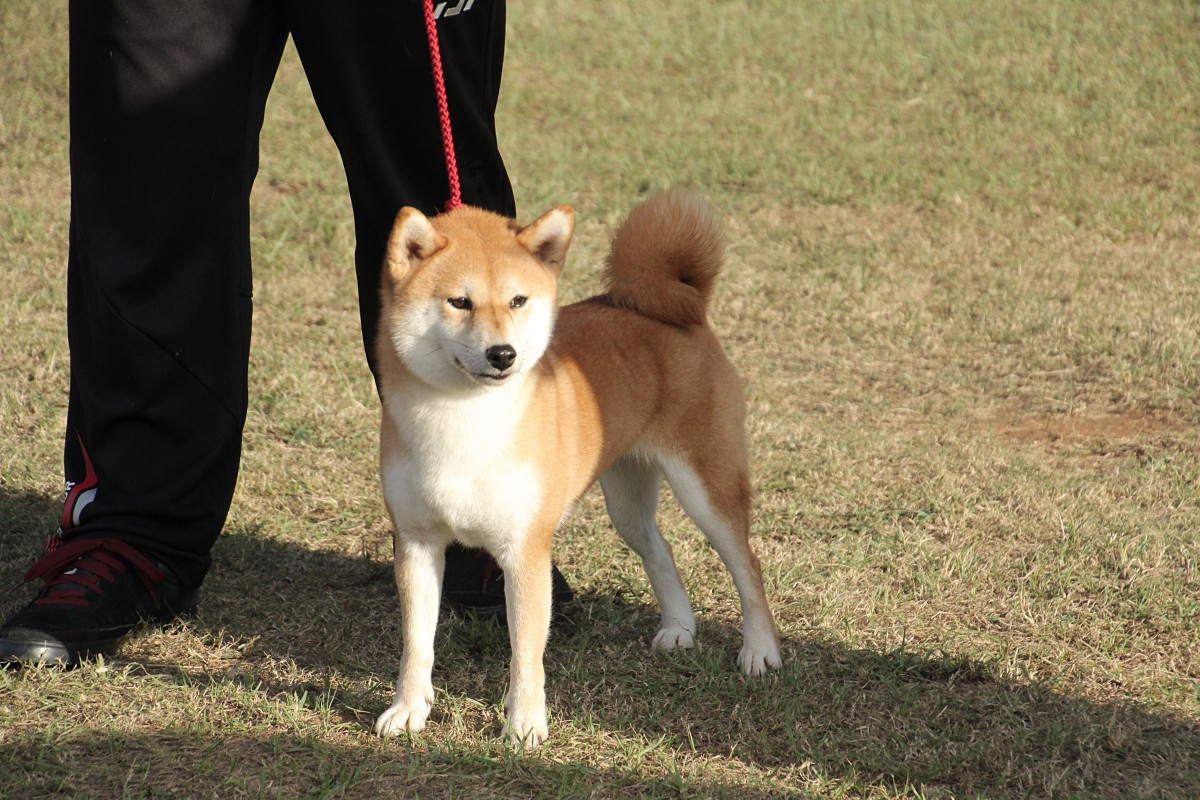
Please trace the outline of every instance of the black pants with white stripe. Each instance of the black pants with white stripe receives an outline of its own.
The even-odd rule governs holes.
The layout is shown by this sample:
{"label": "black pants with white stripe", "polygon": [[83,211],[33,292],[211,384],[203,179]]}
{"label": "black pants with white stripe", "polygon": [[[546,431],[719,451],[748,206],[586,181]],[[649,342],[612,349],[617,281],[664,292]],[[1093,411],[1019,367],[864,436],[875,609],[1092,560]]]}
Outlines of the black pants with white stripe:
{"label": "black pants with white stripe", "polygon": [[[210,565],[209,552],[224,523],[236,482],[247,402],[247,368],[251,331],[251,279],[248,198],[258,165],[258,139],[268,93],[288,35],[292,36],[324,122],[341,152],[353,208],[360,310],[369,363],[379,310],[378,279],[387,235],[398,208],[410,204],[432,215],[443,209],[449,192],[421,0],[71,0],[70,13],[71,226],[68,265],[68,325],[71,371],[65,454],[68,495],[63,514],[63,536],[118,537],[172,566],[187,585],[199,585]],[[494,118],[503,61],[505,10],[502,0],[451,1],[438,25],[464,202],[513,216],[513,193],[497,147]]]}

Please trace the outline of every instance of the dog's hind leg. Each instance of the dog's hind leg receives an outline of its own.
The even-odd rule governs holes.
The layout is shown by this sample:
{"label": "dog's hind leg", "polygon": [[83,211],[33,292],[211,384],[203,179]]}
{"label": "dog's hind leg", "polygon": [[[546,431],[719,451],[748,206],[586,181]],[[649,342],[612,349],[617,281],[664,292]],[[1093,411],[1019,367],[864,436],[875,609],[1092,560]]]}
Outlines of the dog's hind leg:
{"label": "dog's hind leg", "polygon": [[662,474],[656,465],[634,455],[628,455],[618,460],[600,479],[608,512],[619,534],[641,559],[660,607],[661,626],[653,642],[654,647],[666,650],[691,647],[694,641],[695,620],[688,596],[680,578],[670,547],[658,529],[656,518]]}
{"label": "dog's hind leg", "polygon": [[739,655],[739,666],[744,673],[756,675],[781,665],[778,636],[764,590],[759,560],[750,548],[749,535],[751,494],[745,462],[733,463],[717,457],[703,460],[703,469],[693,467],[678,459],[664,459],[663,466],[667,480],[684,510],[703,532],[730,572],[739,595],[743,618],[743,645]]}

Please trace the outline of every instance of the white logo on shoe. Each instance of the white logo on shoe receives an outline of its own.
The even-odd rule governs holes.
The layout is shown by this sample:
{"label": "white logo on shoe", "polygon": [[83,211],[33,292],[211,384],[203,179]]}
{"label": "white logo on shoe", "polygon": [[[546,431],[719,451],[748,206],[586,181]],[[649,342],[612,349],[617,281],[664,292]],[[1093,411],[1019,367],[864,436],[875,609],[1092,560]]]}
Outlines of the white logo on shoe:
{"label": "white logo on shoe", "polygon": [[71,513],[72,526],[79,526],[81,515],[84,509],[95,499],[97,492],[97,488],[91,488],[81,493],[77,498]]}

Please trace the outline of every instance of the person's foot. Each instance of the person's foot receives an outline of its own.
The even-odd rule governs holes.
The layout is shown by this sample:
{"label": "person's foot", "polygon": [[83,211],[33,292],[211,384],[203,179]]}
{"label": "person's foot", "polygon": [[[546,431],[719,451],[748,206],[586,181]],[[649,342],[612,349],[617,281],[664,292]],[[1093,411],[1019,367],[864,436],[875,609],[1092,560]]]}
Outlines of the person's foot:
{"label": "person's foot", "polygon": [[74,666],[86,658],[114,653],[124,638],[142,622],[162,625],[182,615],[195,612],[199,591],[183,587],[167,567],[154,561],[126,543],[113,539],[81,539],[60,544],[36,563],[24,577],[27,582],[42,578],[46,584],[35,598],[0,626],[0,662],[8,665],[43,664]]}
{"label": "person's foot", "polygon": [[[506,610],[504,589],[504,574],[495,561],[486,551],[465,548],[453,544],[447,551],[442,595],[445,602],[456,610],[469,612],[480,618],[496,619],[502,624],[506,623]],[[556,617],[563,607],[574,599],[574,594],[567,582],[556,566],[552,566],[552,596],[553,612]]]}

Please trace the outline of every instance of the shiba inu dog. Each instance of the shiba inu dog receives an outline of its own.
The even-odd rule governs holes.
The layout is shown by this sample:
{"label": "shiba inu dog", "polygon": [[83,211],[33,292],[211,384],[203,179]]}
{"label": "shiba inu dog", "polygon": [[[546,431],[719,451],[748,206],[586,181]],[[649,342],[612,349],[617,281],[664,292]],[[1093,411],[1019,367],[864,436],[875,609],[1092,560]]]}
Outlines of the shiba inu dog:
{"label": "shiba inu dog", "polygon": [[744,642],[737,660],[742,671],[753,676],[781,665],[778,636],[749,539],[751,493],[744,439],[744,405],[738,376],[706,321],[706,307],[724,258],[720,220],[710,205],[694,193],[674,190],[655,195],[632,212],[613,238],[603,294],[558,310],[556,286],[573,233],[573,209],[560,205],[527,226],[466,206],[431,219],[408,207],[399,213],[391,233],[382,280],[383,310],[377,348],[382,403],[381,472],[385,501],[395,527],[395,574],[402,610],[403,647],[394,701],[374,725],[380,737],[424,728],[433,702],[432,671],[445,548],[453,540],[488,550],[503,570],[512,651],[505,728],[511,743],[529,748],[548,737],[542,657],[551,622],[551,538],[580,496],[598,478],[615,529],[642,559],[662,614],[654,646],[665,649],[692,647],[696,621],[670,549],[654,520],[663,478],[731,572],[744,618]]}

